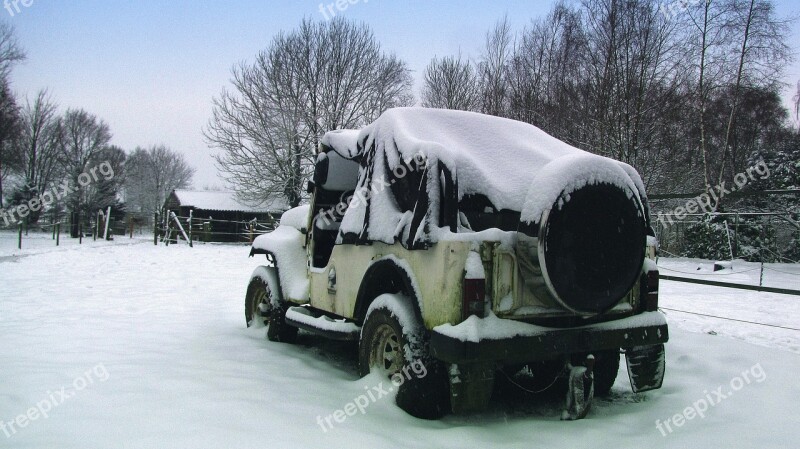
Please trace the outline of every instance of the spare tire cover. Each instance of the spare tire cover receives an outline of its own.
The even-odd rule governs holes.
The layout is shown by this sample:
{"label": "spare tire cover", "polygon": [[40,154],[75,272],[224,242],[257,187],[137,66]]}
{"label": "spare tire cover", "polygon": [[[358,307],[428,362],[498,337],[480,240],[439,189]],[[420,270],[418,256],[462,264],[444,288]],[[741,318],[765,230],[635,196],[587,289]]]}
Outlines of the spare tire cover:
{"label": "spare tire cover", "polygon": [[545,280],[551,293],[565,308],[583,314],[598,314],[613,308],[631,289],[640,276],[644,260],[646,241],[646,223],[643,208],[637,196],[616,185],[599,183],[585,186],[567,195],[563,195],[550,210],[543,214],[539,229],[539,258]]}

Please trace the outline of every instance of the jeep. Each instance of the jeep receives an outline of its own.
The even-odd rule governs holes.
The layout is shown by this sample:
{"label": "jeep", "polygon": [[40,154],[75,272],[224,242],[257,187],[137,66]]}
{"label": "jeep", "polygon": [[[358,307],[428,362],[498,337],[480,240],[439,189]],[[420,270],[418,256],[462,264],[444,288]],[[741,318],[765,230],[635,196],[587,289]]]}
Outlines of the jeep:
{"label": "jeep", "polygon": [[390,109],[364,129],[330,131],[321,139],[309,191],[310,204],[286,212],[277,229],[254,240],[250,255],[266,255],[269,264],[255,269],[246,293],[245,314],[248,326],[266,324],[269,341],[294,342],[300,329],[332,339],[358,342],[359,374],[375,373],[394,379],[414,364],[425,363],[427,376],[398,381],[397,404],[415,417],[436,418],[446,413],[471,413],[487,408],[497,376],[524,370],[545,386],[566,382],[569,391],[563,419],[579,419],[588,412],[593,396],[609,394],[624,353],[633,392],[661,388],[665,369],[664,344],[668,339],[667,321],[658,309],[658,272],[651,258],[657,244],[650,223],[647,197],[639,174],[629,165],[579,150],[526,123],[469,112],[415,108]]}

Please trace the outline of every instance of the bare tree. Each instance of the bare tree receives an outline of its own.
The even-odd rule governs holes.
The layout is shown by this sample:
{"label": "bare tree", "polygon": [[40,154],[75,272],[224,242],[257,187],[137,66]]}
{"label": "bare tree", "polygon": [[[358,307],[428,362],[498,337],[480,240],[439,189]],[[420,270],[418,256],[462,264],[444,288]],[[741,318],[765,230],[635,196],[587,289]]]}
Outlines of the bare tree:
{"label": "bare tree", "polygon": [[[19,188],[19,199],[26,201],[42,193],[52,185],[63,171],[59,162],[63,131],[58,113],[58,107],[45,90],[38,92],[33,101],[27,100],[21,111],[21,125],[19,135],[15,143],[16,149],[22,156],[21,180],[22,184]],[[28,217],[33,222],[37,222],[39,212],[33,212]]]}
{"label": "bare tree", "polygon": [[85,196],[87,210],[93,211],[98,210],[104,210],[110,206],[117,212],[125,206],[120,202],[122,186],[126,183],[125,163],[127,156],[124,150],[119,147],[112,145],[106,147],[99,151],[90,163],[91,167],[99,167],[102,171],[97,172],[97,180],[87,186]]}
{"label": "bare tree", "polygon": [[725,163],[730,160],[729,174],[730,180],[737,172],[747,168],[735,162],[744,159],[737,151],[737,147],[731,144],[731,138],[734,131],[736,115],[743,89],[749,86],[770,85],[779,79],[783,68],[790,58],[790,50],[785,42],[788,31],[787,23],[776,19],[774,15],[774,6],[770,0],[730,0],[735,23],[740,44],[737,54],[737,66],[733,88],[733,101],[727,123],[718,173],[718,184],[721,184],[725,176]]}
{"label": "bare tree", "polygon": [[[580,148],[632,164],[641,173],[649,190],[671,192],[693,190],[717,183],[747,168],[748,154],[773,147],[785,136],[783,125],[786,115],[777,98],[782,71],[787,62],[786,23],[775,18],[772,0],[708,0],[687,3],[682,14],[668,15],[653,0],[584,0],[573,2],[558,1],[547,17],[535,21],[518,35],[511,34],[506,20],[502,20],[487,33],[486,49],[478,65],[483,91],[482,112],[503,115],[539,126],[549,133]],[[795,114],[800,118],[800,85]]]}
{"label": "bare tree", "polygon": [[214,101],[213,115],[204,132],[207,142],[221,151],[216,157],[217,167],[242,200],[255,204],[282,198],[292,206],[298,205],[303,198],[304,188],[319,140],[326,131],[345,128],[357,128],[373,120],[388,107],[410,105],[412,80],[407,65],[393,55],[385,54],[369,28],[338,18],[321,24],[305,19],[296,31],[278,35],[266,50],[261,51],[252,65],[241,64],[233,68],[233,90],[224,90]]}
{"label": "bare tree", "polygon": [[725,74],[728,70],[730,61],[728,47],[730,22],[729,13],[729,4],[723,0],[709,0],[690,4],[685,16],[686,32],[686,52],[689,56],[686,60],[685,67],[689,68],[688,73],[696,74],[696,80],[690,84],[696,85],[694,100],[692,104],[699,128],[699,151],[702,162],[704,186],[711,186],[710,160],[711,154],[709,128],[707,112],[712,96],[727,82]]}
{"label": "bare tree", "polygon": [[13,142],[19,131],[19,111],[13,94],[10,88],[8,80],[12,66],[25,59],[25,54],[17,42],[13,27],[4,22],[0,26],[0,208],[3,208],[3,180],[13,171],[19,170],[21,166],[21,156]]}
{"label": "bare tree", "polygon": [[[234,69],[232,82],[236,93],[225,90],[214,101],[213,116],[205,132],[206,140],[222,152],[215,156],[218,167],[228,182],[243,199],[257,203],[283,198],[298,204],[301,197],[300,185],[311,163],[313,142],[312,136],[304,122],[304,107],[298,99],[303,96],[300,84],[294,79],[295,71],[287,68],[291,66],[289,49],[281,48],[260,54],[254,66],[240,65]],[[309,102],[316,102],[314,98],[307,98]]]}
{"label": "bare tree", "polygon": [[[90,168],[90,162],[96,161],[97,155],[106,148],[111,139],[110,129],[107,124],[95,116],[81,109],[68,109],[62,119],[62,133],[60,145],[59,159],[67,177],[71,180],[72,191],[67,200],[67,209],[74,214],[80,214],[88,211],[87,195],[89,191],[85,186],[80,184],[80,175]],[[72,237],[78,237],[77,219],[73,219]]]}
{"label": "bare tree", "polygon": [[424,85],[422,95],[422,103],[425,107],[472,111],[479,111],[481,106],[481,89],[479,80],[475,69],[469,61],[461,58],[460,54],[456,57],[434,58],[426,69],[424,76]]}
{"label": "bare tree", "polygon": [[570,130],[584,114],[580,109],[580,105],[573,101],[574,93],[583,75],[581,63],[586,47],[580,13],[565,3],[559,1],[547,16],[536,21],[523,31],[514,48],[508,71],[509,107],[509,114],[512,118],[536,125],[566,140],[571,140],[573,136]]}
{"label": "bare tree", "polygon": [[794,104],[794,108],[795,118],[797,122],[798,128],[800,131],[800,81],[798,81],[797,86],[797,92],[793,98]]}
{"label": "bare tree", "polygon": [[494,28],[486,34],[485,51],[479,64],[479,72],[483,90],[483,112],[490,115],[505,116],[507,111],[507,70],[513,47],[513,34],[507,16],[498,21]]}
{"label": "bare tree", "polygon": [[17,63],[23,61],[26,57],[25,53],[19,45],[17,41],[13,27],[3,21],[0,25],[0,78],[7,79],[13,66]]}
{"label": "bare tree", "polygon": [[682,73],[680,69],[681,51],[674,37],[677,24],[662,14],[655,3],[647,0],[584,0],[582,4],[587,42],[583,65],[585,73],[575,103],[586,105],[584,117],[577,137],[586,143],[587,149],[629,163],[638,169],[649,187],[665,182],[665,178],[674,175],[675,157],[681,143],[676,141],[671,120],[681,116],[684,101],[681,97]]}
{"label": "bare tree", "polygon": [[4,202],[3,185],[4,181],[11,173],[20,171],[23,165],[23,161],[22,154],[18,147],[14,144],[19,135],[21,126],[20,113],[14,97],[7,83],[4,79],[0,79],[0,208],[4,208]]}
{"label": "bare tree", "polygon": [[128,210],[145,214],[149,218],[161,210],[168,195],[175,189],[186,188],[191,184],[195,169],[190,166],[182,155],[161,144],[147,149],[137,148],[126,158],[124,169],[124,195],[128,206]]}

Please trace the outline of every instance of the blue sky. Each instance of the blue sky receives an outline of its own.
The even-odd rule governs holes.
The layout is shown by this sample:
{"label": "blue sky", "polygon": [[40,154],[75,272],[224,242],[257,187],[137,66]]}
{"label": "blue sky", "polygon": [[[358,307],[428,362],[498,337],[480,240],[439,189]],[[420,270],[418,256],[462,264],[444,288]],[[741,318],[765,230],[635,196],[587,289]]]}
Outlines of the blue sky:
{"label": "blue sky", "polygon": [[[279,31],[292,29],[305,17],[323,19],[319,0],[268,1],[244,0],[184,0],[166,1],[78,0],[74,1],[34,0],[29,7],[19,4],[19,12],[0,10],[0,17],[15,27],[20,42],[27,52],[28,60],[13,71],[13,87],[21,96],[32,95],[41,88],[47,88],[62,107],[83,108],[101,117],[109,124],[114,135],[113,143],[126,149],[163,143],[185,154],[198,171],[195,186],[220,185],[201,131],[211,114],[211,101],[229,81],[231,67],[238,62],[251,60]],[[500,18],[507,14],[514,29],[519,30],[535,18],[546,14],[554,1],[521,0],[493,1],[351,0],[355,3],[339,14],[369,23],[383,47],[407,61],[418,75],[433,57],[460,52],[474,58],[479,56],[486,31]],[[780,16],[800,13],[800,6],[789,0],[777,0]],[[794,84],[800,77],[800,65],[796,62],[787,72],[787,82]],[[800,26],[794,25],[790,45],[800,51]]]}

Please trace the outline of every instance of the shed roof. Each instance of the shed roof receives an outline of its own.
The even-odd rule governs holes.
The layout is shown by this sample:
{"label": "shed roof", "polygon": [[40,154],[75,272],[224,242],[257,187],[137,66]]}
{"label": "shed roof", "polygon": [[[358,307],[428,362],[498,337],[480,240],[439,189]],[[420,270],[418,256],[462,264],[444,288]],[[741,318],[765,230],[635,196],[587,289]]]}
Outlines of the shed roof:
{"label": "shed roof", "polygon": [[287,210],[288,206],[285,201],[281,200],[271,201],[258,206],[251,206],[240,201],[236,197],[235,192],[225,191],[203,191],[176,189],[173,193],[182,207],[191,207],[198,209],[216,211],[237,211],[251,213],[266,213],[281,212]]}

